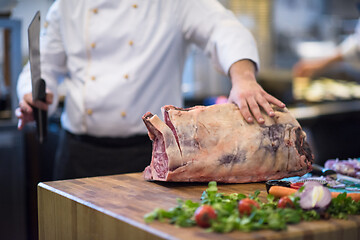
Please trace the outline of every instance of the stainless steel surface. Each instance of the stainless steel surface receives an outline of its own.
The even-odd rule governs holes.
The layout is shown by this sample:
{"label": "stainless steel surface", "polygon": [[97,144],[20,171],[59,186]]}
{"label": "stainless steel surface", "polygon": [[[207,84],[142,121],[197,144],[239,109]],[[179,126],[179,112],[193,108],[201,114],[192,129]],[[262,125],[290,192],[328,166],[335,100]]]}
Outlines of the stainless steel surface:
{"label": "stainless steel surface", "polygon": [[296,119],[301,120],[303,120],[315,118],[327,115],[340,114],[344,113],[359,112],[360,110],[360,100],[354,100],[352,101],[341,101],[324,103],[314,104],[308,106],[294,107],[289,107],[289,111],[294,115]]}

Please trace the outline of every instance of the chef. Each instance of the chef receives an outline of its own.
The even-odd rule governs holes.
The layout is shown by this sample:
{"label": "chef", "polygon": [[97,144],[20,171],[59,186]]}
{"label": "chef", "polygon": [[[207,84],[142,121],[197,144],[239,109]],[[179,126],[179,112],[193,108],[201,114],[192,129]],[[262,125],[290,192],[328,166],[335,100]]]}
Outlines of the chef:
{"label": "chef", "polygon": [[295,64],[293,68],[293,75],[296,77],[313,77],[317,74],[324,70],[331,67],[335,64],[344,61],[354,63],[360,63],[360,21],[358,21],[356,28],[354,33],[348,36],[337,48],[334,54],[328,57],[314,60],[302,60]]}
{"label": "chef", "polygon": [[25,66],[19,78],[17,89],[20,102],[16,114],[19,120],[18,128],[22,129],[26,123],[33,121],[31,105],[53,113],[58,101],[57,86],[63,80],[66,90],[64,111],[61,116],[62,130],[55,162],[54,179],[65,179],[142,171],[151,159],[151,143],[147,135],[147,131],[141,118],[143,114],[149,111],[161,116],[160,108],[164,105],[182,106],[181,76],[184,64],[186,49],[190,43],[196,44],[212,59],[216,67],[231,78],[232,88],[228,99],[238,105],[243,116],[250,123],[255,122],[264,123],[260,108],[271,116],[275,115],[270,104],[285,107],[282,102],[265,92],[257,82],[255,76],[259,66],[258,54],[255,42],[250,32],[239,23],[233,14],[215,0],[150,0],[107,0],[87,1],[56,0],[49,10],[41,39],[41,58],[42,78],[46,81],[48,92],[45,103],[32,100],[29,64]]}

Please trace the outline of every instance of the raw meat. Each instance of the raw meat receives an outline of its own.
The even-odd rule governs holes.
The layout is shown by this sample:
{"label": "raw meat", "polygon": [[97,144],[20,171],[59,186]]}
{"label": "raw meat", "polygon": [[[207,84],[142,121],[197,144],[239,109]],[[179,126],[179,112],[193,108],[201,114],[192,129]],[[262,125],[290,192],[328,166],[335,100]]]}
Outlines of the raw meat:
{"label": "raw meat", "polygon": [[145,180],[188,182],[205,182],[212,181],[234,183],[256,182],[287,177],[304,175],[312,169],[313,156],[306,140],[306,135],[295,118],[289,113],[287,109],[275,108],[275,117],[271,118],[264,114],[265,123],[261,125],[254,123],[250,124],[246,122],[235,104],[227,103],[205,107],[201,106],[185,109],[167,105],[162,108],[164,122],[159,117],[148,112],[143,116],[143,120],[148,130],[149,137],[153,142],[153,151],[151,163],[144,171]]}

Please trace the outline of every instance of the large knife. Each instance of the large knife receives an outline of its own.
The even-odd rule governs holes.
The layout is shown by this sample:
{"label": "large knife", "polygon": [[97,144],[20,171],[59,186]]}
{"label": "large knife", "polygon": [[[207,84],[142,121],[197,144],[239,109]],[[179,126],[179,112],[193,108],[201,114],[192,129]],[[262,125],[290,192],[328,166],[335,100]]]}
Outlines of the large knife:
{"label": "large knife", "polygon": [[[45,81],[41,78],[40,57],[40,13],[38,10],[28,28],[29,55],[30,67],[31,72],[32,90],[32,96],[34,101],[39,100],[45,102],[46,100],[46,85]],[[36,126],[38,139],[40,143],[43,143],[47,135],[47,111],[42,110],[35,107],[33,107],[34,118],[36,122]]]}

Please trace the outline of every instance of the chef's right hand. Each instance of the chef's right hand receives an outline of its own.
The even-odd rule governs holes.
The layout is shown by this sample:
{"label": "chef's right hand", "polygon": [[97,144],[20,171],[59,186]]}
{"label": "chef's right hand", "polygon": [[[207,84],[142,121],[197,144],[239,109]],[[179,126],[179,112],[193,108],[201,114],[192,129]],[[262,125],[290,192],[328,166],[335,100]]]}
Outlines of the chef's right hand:
{"label": "chef's right hand", "polygon": [[32,97],[32,93],[28,93],[24,95],[23,99],[19,102],[19,107],[15,110],[15,114],[18,119],[18,129],[21,130],[28,123],[34,121],[33,111],[32,107],[34,107],[47,111],[48,109],[48,105],[50,105],[53,101],[53,94],[50,90],[46,90],[46,102],[43,102],[38,100],[34,101]]}
{"label": "chef's right hand", "polygon": [[285,104],[271,95],[266,92],[259,84],[256,80],[255,73],[255,64],[249,60],[241,60],[232,64],[230,68],[229,73],[232,83],[232,87],[229,96],[228,101],[236,104],[239,108],[241,113],[244,118],[248,123],[252,123],[255,119],[259,124],[263,124],[265,122],[264,118],[261,113],[261,108],[271,117],[275,116],[271,103],[279,107],[284,108]]}

